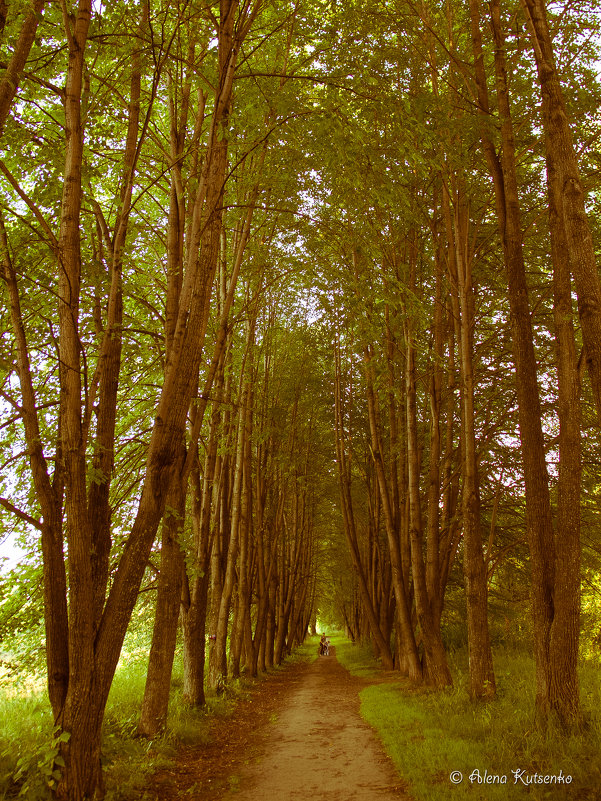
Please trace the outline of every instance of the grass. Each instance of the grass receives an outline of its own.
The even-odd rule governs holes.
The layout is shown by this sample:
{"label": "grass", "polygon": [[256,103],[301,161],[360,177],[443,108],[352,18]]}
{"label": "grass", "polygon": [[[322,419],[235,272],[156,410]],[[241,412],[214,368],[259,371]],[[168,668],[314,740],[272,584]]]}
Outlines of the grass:
{"label": "grass", "polygon": [[[44,763],[44,752],[48,750],[52,735],[52,718],[48,702],[41,691],[34,692],[30,691],[26,694],[12,692],[0,695],[0,718],[2,725],[0,732],[0,799],[7,798],[19,791],[22,777],[40,774],[38,763]],[[33,781],[28,797],[32,801],[43,798],[45,793],[45,784],[41,775]]]}
{"label": "grass", "polygon": [[[601,784],[601,697],[598,665],[586,662],[581,669],[581,694],[589,725],[584,733],[566,739],[555,732],[542,733],[532,724],[534,669],[532,657],[521,649],[496,649],[495,666],[499,691],[495,702],[474,705],[467,693],[467,656],[461,648],[451,655],[454,688],[440,692],[416,688],[385,673],[385,681],[368,686],[361,692],[362,715],[377,730],[415,801],[496,801],[503,798],[512,801],[597,801]],[[230,716],[237,699],[247,694],[251,682],[244,678],[229,684],[225,696],[209,696],[206,710],[193,710],[183,705],[181,666],[174,670],[168,727],[163,735],[149,742],[135,737],[146,672],[146,649],[127,654],[115,676],[105,718],[103,748],[108,801],[144,801],[144,789],[155,771],[171,765],[180,744],[195,745],[208,741],[211,715]],[[44,778],[51,756],[52,721],[45,693],[23,681],[0,695],[0,800],[13,799],[23,787],[27,801],[47,799]],[[338,634],[331,637],[338,659],[354,674],[369,680],[383,675],[369,648],[351,644]],[[573,775],[572,785],[554,786],[514,784],[513,769],[546,775]],[[317,659],[317,638],[311,638],[287,660],[287,663]],[[507,785],[477,784],[475,772],[507,777]],[[454,770],[463,773],[463,781],[454,787],[449,777]]]}
{"label": "grass", "polygon": [[[177,660],[173,671],[168,724],[165,733],[150,741],[135,736],[145,684],[148,649],[142,647],[125,651],[114,679],[107,705],[103,729],[103,765],[107,790],[106,801],[145,801],[144,789],[156,771],[172,766],[180,745],[200,745],[209,741],[209,727],[212,716],[229,717],[238,699],[246,696],[254,680],[243,678],[228,683],[226,692],[219,696],[208,694],[206,709],[192,709],[183,703],[181,660]],[[2,683],[0,690],[0,801],[14,800],[19,794],[28,801],[45,801],[50,798],[46,784],[54,754],[52,750],[52,718],[45,690],[38,684],[34,687],[30,682]],[[286,664],[316,659],[317,640],[307,642],[286,659]],[[277,672],[284,667],[274,667],[270,672]]]}
{"label": "grass", "polygon": [[[418,688],[403,680],[374,684],[361,692],[361,714],[376,729],[400,774],[409,783],[409,791],[416,801],[494,801],[498,799],[538,801],[598,800],[601,783],[601,703],[598,665],[584,664],[581,671],[582,698],[588,720],[586,731],[568,738],[555,731],[542,732],[533,725],[534,664],[531,656],[521,651],[497,649],[494,657],[499,697],[490,703],[473,703],[469,698],[467,688],[467,658],[462,649],[451,656],[451,666],[455,683],[452,689],[437,692]],[[377,664],[366,648],[336,641],[338,659],[355,675],[373,677]],[[523,778],[537,774],[544,776],[572,775],[572,784],[523,784],[513,773],[516,769],[525,771]],[[491,777],[506,777],[504,784],[483,783],[487,774]],[[453,784],[450,777],[455,770],[464,777],[459,784]]]}
{"label": "grass", "polygon": [[373,653],[370,646],[352,643],[341,634],[336,633],[330,637],[331,643],[335,648],[335,652],[338,659],[347,669],[353,675],[363,678],[369,679],[380,675],[382,669],[380,663],[373,657]]}

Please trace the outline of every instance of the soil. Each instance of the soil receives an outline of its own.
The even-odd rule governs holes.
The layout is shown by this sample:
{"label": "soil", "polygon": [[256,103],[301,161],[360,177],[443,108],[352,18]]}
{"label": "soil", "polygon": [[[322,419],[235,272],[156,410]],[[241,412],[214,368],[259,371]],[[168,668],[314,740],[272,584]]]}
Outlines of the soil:
{"label": "soil", "polygon": [[174,770],[160,772],[154,778],[150,793],[159,801],[264,801],[270,799],[297,801],[320,798],[332,801],[410,801],[410,797],[375,733],[360,717],[358,693],[370,682],[352,677],[336,658],[334,649],[329,654],[311,663],[293,664],[257,683],[246,700],[239,701],[231,718],[214,720],[211,727],[210,743],[183,751]]}

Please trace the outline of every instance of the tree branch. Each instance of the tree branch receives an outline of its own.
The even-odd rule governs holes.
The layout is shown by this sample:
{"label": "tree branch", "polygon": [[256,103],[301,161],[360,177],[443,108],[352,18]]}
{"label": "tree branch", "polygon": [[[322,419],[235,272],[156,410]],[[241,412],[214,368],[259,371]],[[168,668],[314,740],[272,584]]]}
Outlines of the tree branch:
{"label": "tree branch", "polygon": [[1,506],[13,514],[21,520],[41,531],[42,525],[40,521],[15,506],[7,499],[3,497],[0,497],[0,506]]}

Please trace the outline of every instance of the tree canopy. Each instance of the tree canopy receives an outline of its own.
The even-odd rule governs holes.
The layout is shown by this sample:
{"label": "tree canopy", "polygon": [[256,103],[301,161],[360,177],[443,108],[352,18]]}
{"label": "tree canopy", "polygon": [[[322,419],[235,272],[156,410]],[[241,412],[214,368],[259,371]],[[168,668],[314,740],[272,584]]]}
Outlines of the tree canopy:
{"label": "tree canopy", "polygon": [[568,728],[581,726],[577,655],[598,638],[599,547],[598,462],[601,401],[601,289],[599,279],[599,10],[596,2],[480,2],[243,0],[118,3],[0,2],[0,118],[2,157],[0,164],[0,461],[1,537],[16,537],[29,556],[0,579],[0,638],[25,661],[18,633],[45,622],[45,658],[52,715],[63,737],[54,789],[59,799],[85,799],[101,792],[100,732],[107,697],[133,611],[152,588],[156,611],[140,733],[150,737],[165,724],[178,625],[182,628],[186,697],[192,705],[246,667],[253,674],[281,660],[317,624],[344,627],[351,638],[369,639],[384,665],[441,688],[453,682],[446,654],[452,635],[469,643],[471,696],[488,699],[496,694],[491,642],[520,627],[536,656],[536,714],[543,722],[555,716]]}

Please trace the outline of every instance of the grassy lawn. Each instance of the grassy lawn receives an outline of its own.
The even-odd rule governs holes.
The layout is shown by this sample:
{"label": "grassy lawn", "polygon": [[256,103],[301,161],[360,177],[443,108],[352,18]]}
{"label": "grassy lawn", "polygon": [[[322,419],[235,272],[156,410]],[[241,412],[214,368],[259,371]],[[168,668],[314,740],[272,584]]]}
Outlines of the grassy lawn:
{"label": "grassy lawn", "polygon": [[[453,688],[440,692],[412,687],[409,682],[386,675],[387,681],[369,686],[361,692],[361,714],[376,730],[416,801],[492,801],[507,799],[596,801],[601,797],[601,701],[598,666],[584,664],[581,671],[582,698],[587,717],[587,727],[581,734],[565,737],[555,731],[542,733],[533,724],[534,663],[531,656],[523,652],[496,649],[495,666],[499,690],[497,700],[487,703],[472,703],[468,697],[466,654],[461,650],[452,655]],[[379,669],[368,649],[335,637],[336,652],[339,659],[352,673],[369,679],[378,675]],[[538,777],[547,777],[556,784],[537,783]],[[570,784],[558,782],[562,777],[572,776]],[[514,771],[523,771],[516,779]]]}

